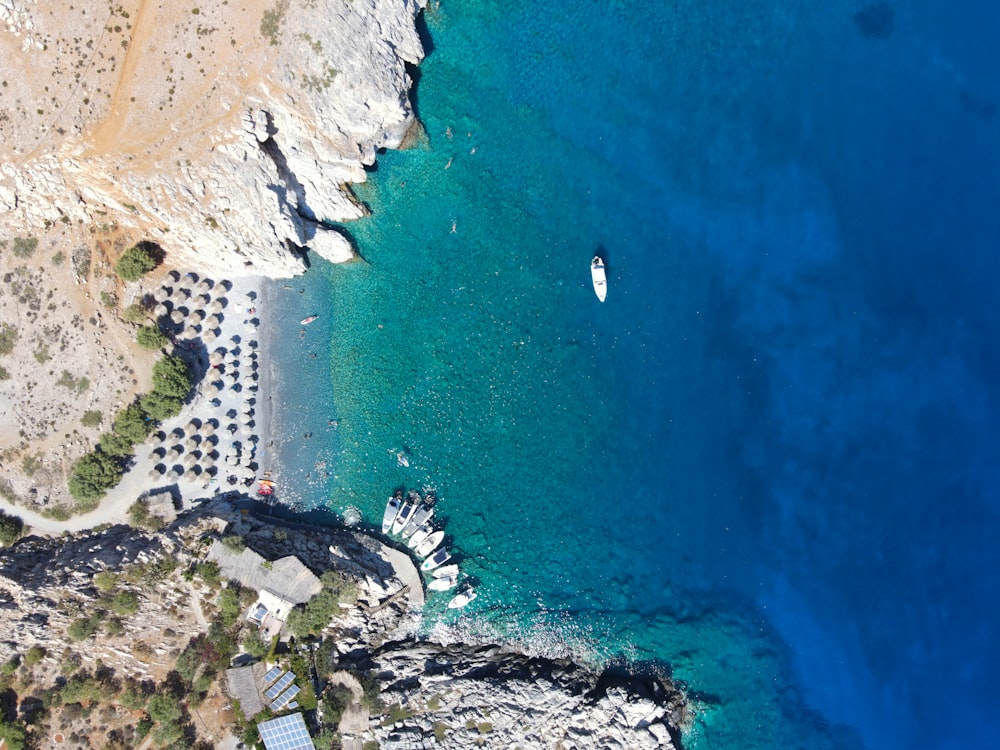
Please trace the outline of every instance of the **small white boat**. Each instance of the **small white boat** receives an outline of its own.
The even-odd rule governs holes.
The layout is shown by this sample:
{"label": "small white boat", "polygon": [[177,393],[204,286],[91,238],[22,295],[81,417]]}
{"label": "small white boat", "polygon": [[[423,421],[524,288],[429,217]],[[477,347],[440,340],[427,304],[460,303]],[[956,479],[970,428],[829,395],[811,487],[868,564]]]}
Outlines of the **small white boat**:
{"label": "small white boat", "polygon": [[393,495],[389,500],[383,515],[381,530],[384,535],[388,533],[398,513],[401,503],[401,499]]}
{"label": "small white boat", "polygon": [[594,291],[600,302],[604,302],[606,297],[607,287],[604,263],[600,256],[595,256],[591,263],[591,272]]}
{"label": "small white boat", "polygon": [[414,551],[417,556],[422,559],[428,556],[444,539],[444,532],[440,530],[432,533],[422,542],[416,547]]}
{"label": "small white boat", "polygon": [[415,508],[414,504],[407,500],[401,507],[391,526],[391,533],[394,535],[398,534],[408,522]]}
{"label": "small white boat", "polygon": [[413,549],[420,545],[433,531],[433,527],[429,524],[425,523],[412,534],[407,541],[407,544],[409,548]]}
{"label": "small white boat", "polygon": [[434,554],[427,558],[422,564],[421,569],[426,572],[438,567],[442,565],[451,558],[450,554],[445,547],[441,547],[434,552]]}
{"label": "small white boat", "polygon": [[409,538],[420,527],[433,516],[434,512],[433,508],[425,505],[420,505],[414,512],[409,520],[402,530],[401,535],[403,539]]}
{"label": "small white boat", "polygon": [[458,564],[449,564],[433,570],[432,574],[434,578],[438,578],[450,576],[457,576],[460,572]]}
{"label": "small white boat", "polygon": [[434,578],[428,585],[428,590],[445,591],[455,587],[458,581],[456,576],[444,576],[446,577]]}
{"label": "small white boat", "polygon": [[463,608],[477,597],[477,592],[473,589],[469,589],[458,594],[448,603],[447,608],[454,609]]}

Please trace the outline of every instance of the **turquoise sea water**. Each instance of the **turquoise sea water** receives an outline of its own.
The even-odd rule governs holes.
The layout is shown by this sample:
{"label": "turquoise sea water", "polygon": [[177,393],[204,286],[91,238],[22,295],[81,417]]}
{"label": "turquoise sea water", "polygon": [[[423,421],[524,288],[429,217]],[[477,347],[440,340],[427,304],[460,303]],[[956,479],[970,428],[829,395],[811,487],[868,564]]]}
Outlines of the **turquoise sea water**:
{"label": "turquoise sea water", "polygon": [[[275,424],[284,499],[298,506],[359,507],[374,525],[393,486],[437,487],[440,523],[481,597],[460,617],[431,598],[424,624],[516,638],[541,651],[660,664],[686,683],[698,700],[698,719],[685,741],[695,748],[974,748],[997,745],[1000,573],[996,423],[1000,416],[995,292],[1000,246],[997,9],[971,0],[893,6],[835,1],[812,8],[793,2],[444,3],[424,13],[431,51],[419,72],[416,101],[428,138],[414,150],[383,154],[359,194],[374,216],[346,227],[366,261],[337,268],[319,264],[272,301],[290,333],[277,343],[281,409]],[[599,247],[610,271],[607,303],[599,304],[590,286],[588,262]],[[298,318],[322,313],[299,339]]]}

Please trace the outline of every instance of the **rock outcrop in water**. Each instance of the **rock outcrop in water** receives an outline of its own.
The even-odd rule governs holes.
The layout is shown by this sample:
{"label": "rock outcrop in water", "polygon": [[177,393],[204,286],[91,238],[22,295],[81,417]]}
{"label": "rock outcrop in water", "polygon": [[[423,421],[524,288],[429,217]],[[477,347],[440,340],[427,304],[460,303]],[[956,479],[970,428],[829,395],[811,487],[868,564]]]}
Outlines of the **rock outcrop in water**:
{"label": "rock outcrop in water", "polygon": [[0,225],[7,234],[35,235],[58,222],[77,228],[82,239],[96,227],[114,226],[162,244],[174,265],[187,265],[211,272],[288,276],[302,271],[308,249],[335,262],[353,257],[350,240],[327,223],[358,218],[365,210],[352,199],[346,184],[363,181],[378,149],[398,147],[415,120],[409,98],[411,80],[406,67],[422,60],[423,52],[415,23],[425,0],[275,0],[187,5],[130,0],[111,6],[91,0],[81,0],[69,8],[49,0],[13,0],[0,6],[8,30],[0,35],[0,52],[5,59],[4,111],[0,121]]}
{"label": "rock outcrop in water", "polygon": [[608,675],[601,677],[571,662],[526,656],[498,646],[445,645],[424,641],[404,641],[387,644],[371,653],[371,661],[383,685],[382,699],[414,714],[393,722],[383,722],[371,729],[381,749],[474,747],[511,748],[642,749],[673,748],[685,704],[679,691],[657,680]]}

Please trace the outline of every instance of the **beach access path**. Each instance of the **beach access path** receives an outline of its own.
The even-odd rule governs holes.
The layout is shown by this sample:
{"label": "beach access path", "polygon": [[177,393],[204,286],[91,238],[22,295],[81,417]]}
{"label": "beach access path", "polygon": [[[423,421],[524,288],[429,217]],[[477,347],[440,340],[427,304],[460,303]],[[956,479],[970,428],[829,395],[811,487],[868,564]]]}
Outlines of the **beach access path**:
{"label": "beach access path", "polygon": [[[184,508],[230,489],[248,490],[247,480],[253,480],[259,473],[248,466],[251,458],[264,470],[265,447],[269,441],[270,403],[267,398],[271,386],[265,339],[269,319],[260,294],[265,280],[259,276],[227,280],[229,288],[225,289],[219,280],[211,280],[218,299],[224,295],[225,305],[216,315],[219,320],[212,342],[183,334],[176,339],[182,347],[187,343],[202,344],[209,352],[224,351],[223,375],[213,367],[195,384],[194,393],[179,415],[163,422],[145,442],[136,446],[134,461],[118,485],[110,490],[95,509],[63,520],[48,517],[31,508],[13,504],[0,497],[0,510],[23,519],[27,534],[54,536],[67,532],[73,533],[103,525],[127,522],[128,510],[143,495],[163,491],[171,492]],[[236,466],[220,462],[213,477],[204,469],[196,478],[190,475],[153,477],[154,467],[171,462],[153,451],[164,452],[182,440],[170,437],[177,429],[190,433],[192,419],[202,424],[210,421],[218,425],[212,436],[212,451],[222,459],[232,454],[236,442],[244,459]],[[174,273],[177,278],[165,277],[164,287],[183,291],[193,300],[196,295],[195,286],[205,280]],[[199,460],[203,461],[209,445],[207,441],[199,444]],[[226,387],[215,393],[210,385],[221,378]],[[226,476],[238,476],[238,485],[230,487],[226,482]],[[261,452],[253,454],[250,446],[260,446]]]}

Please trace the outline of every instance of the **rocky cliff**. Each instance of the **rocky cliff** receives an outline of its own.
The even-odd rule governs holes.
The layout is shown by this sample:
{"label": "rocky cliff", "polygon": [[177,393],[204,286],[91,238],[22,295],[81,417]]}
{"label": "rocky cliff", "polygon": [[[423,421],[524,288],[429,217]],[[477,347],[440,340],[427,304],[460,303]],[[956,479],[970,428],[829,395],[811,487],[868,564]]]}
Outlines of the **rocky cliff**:
{"label": "rocky cliff", "polygon": [[350,240],[327,223],[354,219],[364,214],[346,186],[362,180],[378,149],[398,147],[415,120],[408,96],[411,80],[406,69],[423,58],[415,21],[425,0],[252,0],[235,4],[222,0],[184,4],[129,0],[111,4],[80,0],[70,7],[48,0],[2,0],[0,8],[0,53],[5,61],[0,136],[0,230],[16,235],[35,235],[61,221],[82,235],[110,227],[160,242],[176,265],[186,265],[214,273],[286,276],[301,272],[310,251],[336,262],[353,256]]}
{"label": "rocky cliff", "polygon": [[[364,706],[356,702],[337,724],[344,748],[374,741],[384,750],[469,748],[560,748],[581,750],[679,748],[679,728],[689,720],[686,698],[670,681],[609,671],[599,675],[573,662],[529,656],[499,645],[444,644],[407,636],[421,596],[412,591],[411,564],[400,565],[376,539],[344,530],[286,524],[240,512],[218,501],[209,508],[185,514],[158,534],[116,526],[103,531],[51,540],[27,539],[0,554],[0,662],[39,646],[54,670],[70,651],[79,654],[85,667],[101,662],[124,675],[160,679],[192,636],[205,631],[217,591],[181,574],[204,556],[209,536],[237,534],[269,560],[292,553],[317,573],[333,565],[358,583],[360,602],[333,619],[323,635],[334,647],[320,650],[329,661],[317,665],[319,674],[352,688],[360,700],[361,686],[352,675],[369,675],[379,687],[377,700]],[[115,576],[114,590],[135,592],[139,604],[114,635],[102,628],[71,648],[67,630],[110,605],[99,574]]]}

